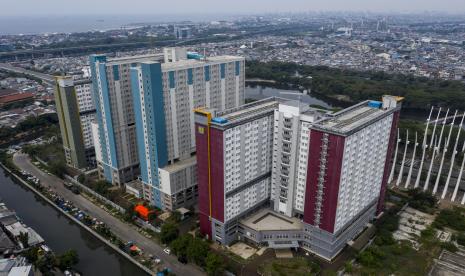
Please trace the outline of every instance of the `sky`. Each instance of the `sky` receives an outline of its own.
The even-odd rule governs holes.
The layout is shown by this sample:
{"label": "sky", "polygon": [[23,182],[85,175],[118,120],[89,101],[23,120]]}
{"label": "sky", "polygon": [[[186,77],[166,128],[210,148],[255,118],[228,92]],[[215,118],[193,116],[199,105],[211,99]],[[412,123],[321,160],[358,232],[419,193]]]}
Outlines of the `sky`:
{"label": "sky", "polygon": [[142,14],[162,14],[223,13],[228,14],[247,13],[320,11],[359,11],[382,12],[416,12],[431,11],[457,13],[465,13],[465,0],[3,0],[1,5],[0,16],[63,15],[83,15]]}

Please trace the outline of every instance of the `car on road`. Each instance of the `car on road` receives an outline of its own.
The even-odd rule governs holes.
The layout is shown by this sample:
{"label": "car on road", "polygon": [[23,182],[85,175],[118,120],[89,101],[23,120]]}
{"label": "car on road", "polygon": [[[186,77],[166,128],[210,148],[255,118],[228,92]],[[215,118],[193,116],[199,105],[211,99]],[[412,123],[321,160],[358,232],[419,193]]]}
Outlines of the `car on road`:
{"label": "car on road", "polygon": [[74,185],[71,187],[71,191],[75,194],[80,194],[80,191],[78,187]]}
{"label": "car on road", "polygon": [[163,251],[167,254],[170,255],[171,254],[171,250],[169,248],[165,248]]}
{"label": "car on road", "polygon": [[63,184],[65,187],[66,188],[70,190],[71,190],[74,185],[73,184],[68,182],[64,182]]}

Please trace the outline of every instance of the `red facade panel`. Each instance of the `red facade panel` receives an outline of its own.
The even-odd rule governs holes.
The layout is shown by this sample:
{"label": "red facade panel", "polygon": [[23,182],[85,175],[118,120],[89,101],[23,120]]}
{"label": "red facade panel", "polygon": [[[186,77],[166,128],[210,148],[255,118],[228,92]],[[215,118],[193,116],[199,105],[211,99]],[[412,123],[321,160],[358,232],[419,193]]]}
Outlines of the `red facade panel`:
{"label": "red facade panel", "polygon": [[211,167],[211,183],[212,203],[212,217],[219,221],[224,222],[224,162],[223,135],[223,131],[211,127],[210,132],[210,145]]}
{"label": "red facade panel", "polygon": [[310,141],[308,157],[306,189],[305,195],[304,214],[304,222],[313,225],[315,218],[315,211],[317,188],[317,181],[320,162],[319,160],[322,142],[323,132],[311,130],[310,133]]}
{"label": "red facade panel", "polygon": [[[324,191],[320,216],[320,221],[319,228],[332,233],[334,229],[335,220],[338,203],[338,197],[341,171],[343,158],[345,137],[329,134],[328,139],[327,159],[324,186]],[[304,222],[313,225],[315,224],[315,217],[316,199],[318,187],[318,180],[320,168],[320,159],[322,148],[322,141],[324,133],[320,131],[312,130],[310,133],[310,149],[309,147],[306,193],[305,199]]]}
{"label": "red facade panel", "polygon": [[388,178],[391,170],[392,164],[391,165],[392,160],[394,147],[396,142],[396,135],[398,123],[399,119],[400,111],[393,112],[393,118],[390,135],[386,158],[382,183],[381,186],[380,192],[377,209],[377,214],[379,214],[383,211],[384,207],[385,196]]}

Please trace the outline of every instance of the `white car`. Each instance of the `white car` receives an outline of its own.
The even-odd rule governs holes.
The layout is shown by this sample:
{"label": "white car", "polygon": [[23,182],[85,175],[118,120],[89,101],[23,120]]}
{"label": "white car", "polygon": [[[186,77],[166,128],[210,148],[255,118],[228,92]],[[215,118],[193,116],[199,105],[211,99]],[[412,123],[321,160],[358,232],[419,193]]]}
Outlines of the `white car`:
{"label": "white car", "polygon": [[163,251],[167,254],[170,255],[171,251],[169,248],[165,248]]}

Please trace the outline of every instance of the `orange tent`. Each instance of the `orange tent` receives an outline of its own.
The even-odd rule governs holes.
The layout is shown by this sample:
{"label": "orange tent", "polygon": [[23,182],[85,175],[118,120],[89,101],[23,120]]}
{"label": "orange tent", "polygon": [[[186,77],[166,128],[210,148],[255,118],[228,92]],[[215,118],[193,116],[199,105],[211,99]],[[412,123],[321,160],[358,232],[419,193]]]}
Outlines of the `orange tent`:
{"label": "orange tent", "polygon": [[151,211],[146,207],[142,205],[136,205],[134,209],[137,214],[143,219],[147,221],[148,221],[149,215],[154,212],[152,211]]}

